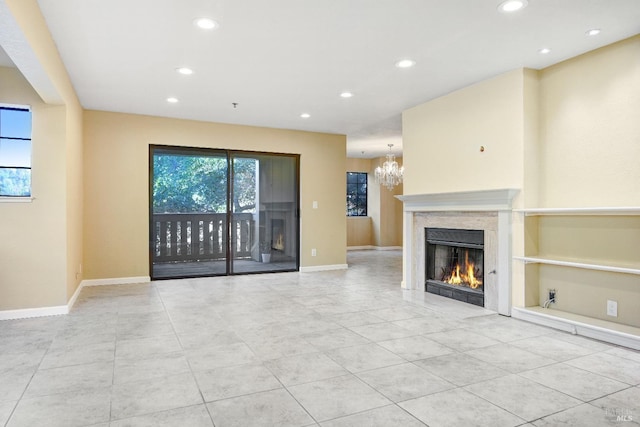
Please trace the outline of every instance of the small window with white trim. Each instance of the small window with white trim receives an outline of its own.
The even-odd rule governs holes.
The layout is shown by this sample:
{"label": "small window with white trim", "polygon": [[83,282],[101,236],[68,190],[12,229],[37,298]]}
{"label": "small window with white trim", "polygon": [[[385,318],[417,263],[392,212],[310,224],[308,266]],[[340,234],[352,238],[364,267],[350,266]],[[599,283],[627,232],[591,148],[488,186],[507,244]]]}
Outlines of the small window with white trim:
{"label": "small window with white trim", "polygon": [[30,108],[26,106],[14,106],[0,105],[0,197],[31,197],[31,149],[32,117]]}

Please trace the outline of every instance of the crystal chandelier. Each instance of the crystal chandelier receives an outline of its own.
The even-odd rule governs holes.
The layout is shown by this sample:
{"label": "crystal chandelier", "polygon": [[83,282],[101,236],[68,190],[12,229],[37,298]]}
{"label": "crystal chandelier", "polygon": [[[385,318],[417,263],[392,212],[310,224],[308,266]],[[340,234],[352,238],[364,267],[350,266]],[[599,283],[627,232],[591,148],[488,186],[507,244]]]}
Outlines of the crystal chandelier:
{"label": "crystal chandelier", "polygon": [[376,167],[374,175],[376,182],[385,186],[388,190],[392,190],[395,185],[402,184],[404,168],[403,166],[399,166],[395,159],[395,157],[391,152],[392,144],[388,144],[389,150],[389,154],[386,155],[387,160],[380,166]]}

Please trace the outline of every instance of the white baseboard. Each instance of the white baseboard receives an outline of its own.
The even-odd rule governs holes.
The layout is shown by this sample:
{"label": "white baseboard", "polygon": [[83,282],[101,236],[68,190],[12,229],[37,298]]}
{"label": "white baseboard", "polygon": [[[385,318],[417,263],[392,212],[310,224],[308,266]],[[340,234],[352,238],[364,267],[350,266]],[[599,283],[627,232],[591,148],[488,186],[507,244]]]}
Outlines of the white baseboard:
{"label": "white baseboard", "polygon": [[94,286],[113,285],[132,284],[147,283],[151,281],[150,276],[139,276],[135,277],[125,277],[117,278],[97,279],[83,280],[80,286]]}
{"label": "white baseboard", "polygon": [[335,270],[348,269],[348,264],[337,264],[333,265],[324,265],[318,266],[300,267],[300,272],[313,272],[324,271]]}
{"label": "white baseboard", "polygon": [[548,327],[610,343],[638,350],[640,350],[640,336],[605,328],[574,320],[559,317],[526,309],[527,308],[512,307],[511,316],[515,318]]}
{"label": "white baseboard", "polygon": [[84,286],[82,282],[80,282],[76,289],[76,290],[72,296],[67,303],[68,311],[70,311],[74,305],[83,287]]}
{"label": "white baseboard", "polygon": [[39,317],[63,315],[69,313],[69,306],[65,305],[60,306],[44,307],[37,308],[21,309],[0,311],[0,320],[8,320],[32,318]]}
{"label": "white baseboard", "polygon": [[40,317],[60,315],[68,314],[75,303],[83,286],[81,282],[77,287],[76,290],[66,305],[58,306],[23,309],[0,311],[0,320],[7,320],[22,319]]}
{"label": "white baseboard", "polygon": [[99,279],[83,280],[78,286],[76,290],[66,305],[12,310],[6,310],[0,311],[0,320],[5,320],[22,319],[49,316],[68,314],[75,303],[83,287],[88,286],[115,285],[141,283],[146,283],[150,282],[150,276],[142,276],[138,277],[115,278],[105,279]]}

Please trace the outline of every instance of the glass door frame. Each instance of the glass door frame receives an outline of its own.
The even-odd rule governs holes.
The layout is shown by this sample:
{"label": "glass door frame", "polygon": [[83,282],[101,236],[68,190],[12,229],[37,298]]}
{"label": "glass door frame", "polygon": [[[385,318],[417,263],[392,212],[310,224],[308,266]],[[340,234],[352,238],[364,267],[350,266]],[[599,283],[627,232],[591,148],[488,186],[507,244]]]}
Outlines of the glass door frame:
{"label": "glass door frame", "polygon": [[[300,217],[300,154],[237,150],[197,147],[149,144],[148,182],[149,194],[148,204],[149,212],[149,234],[148,239],[149,249],[148,254],[149,274],[152,280],[166,280],[223,276],[287,272],[300,271],[300,250],[301,240]],[[192,153],[197,156],[199,152],[204,155],[218,155],[225,158],[227,163],[226,176],[226,204],[225,249],[226,253],[225,266],[225,273],[219,273],[165,277],[153,277],[154,252],[153,191],[154,165],[154,155],[158,150],[185,154]],[[294,202],[293,215],[296,234],[295,243],[295,268],[291,269],[235,272],[233,270],[233,258],[231,247],[234,241],[231,234],[231,229],[233,210],[232,200],[234,179],[234,160],[236,156],[243,158],[254,156],[290,157],[295,161],[294,172]]]}

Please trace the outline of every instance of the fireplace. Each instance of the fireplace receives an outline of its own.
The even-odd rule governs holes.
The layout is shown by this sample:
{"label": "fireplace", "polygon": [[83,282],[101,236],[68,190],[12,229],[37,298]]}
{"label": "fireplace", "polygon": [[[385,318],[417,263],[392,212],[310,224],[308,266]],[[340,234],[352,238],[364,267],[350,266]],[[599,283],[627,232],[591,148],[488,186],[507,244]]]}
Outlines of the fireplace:
{"label": "fireplace", "polygon": [[271,249],[284,252],[285,248],[285,219],[271,219]]}
{"label": "fireplace", "polygon": [[511,315],[511,297],[512,227],[522,225],[512,223],[512,201],[520,191],[513,189],[495,189],[478,191],[418,194],[395,196],[403,202],[404,219],[403,272],[402,287],[407,290],[419,290],[427,302],[431,293],[426,293],[426,228],[434,228],[480,230],[484,231],[483,264],[483,288],[484,308],[507,316]]}
{"label": "fireplace", "polygon": [[426,245],[425,250],[426,257],[425,274],[425,291],[468,303],[484,307],[484,231],[446,228],[425,228]]}

